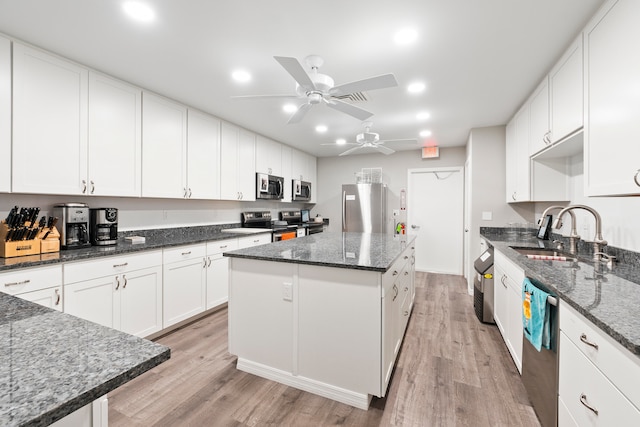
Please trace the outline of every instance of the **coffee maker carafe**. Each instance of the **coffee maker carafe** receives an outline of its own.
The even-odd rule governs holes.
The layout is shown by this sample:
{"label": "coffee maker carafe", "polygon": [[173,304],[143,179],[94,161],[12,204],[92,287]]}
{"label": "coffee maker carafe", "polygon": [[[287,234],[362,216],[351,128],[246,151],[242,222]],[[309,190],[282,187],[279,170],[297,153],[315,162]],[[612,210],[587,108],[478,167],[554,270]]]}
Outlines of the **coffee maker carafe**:
{"label": "coffee maker carafe", "polygon": [[117,244],[117,235],[118,213],[117,208],[92,208],[90,211],[90,241],[92,245],[103,246]]}
{"label": "coffee maker carafe", "polygon": [[87,247],[91,246],[88,229],[89,227],[89,209],[87,204],[83,203],[67,203],[65,204],[55,205],[53,211],[54,216],[59,218],[58,222],[56,226],[61,236],[61,249],[71,249]]}

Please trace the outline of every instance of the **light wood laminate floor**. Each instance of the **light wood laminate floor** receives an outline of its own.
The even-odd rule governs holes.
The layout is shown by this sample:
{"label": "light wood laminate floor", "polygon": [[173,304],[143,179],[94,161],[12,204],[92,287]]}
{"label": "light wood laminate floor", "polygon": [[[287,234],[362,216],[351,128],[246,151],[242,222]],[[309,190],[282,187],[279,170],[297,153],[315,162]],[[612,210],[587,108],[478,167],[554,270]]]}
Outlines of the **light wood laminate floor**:
{"label": "light wood laminate floor", "polygon": [[236,370],[236,358],[227,352],[227,309],[222,310],[156,340],[172,349],[171,359],[109,394],[109,426],[330,426],[539,426],[518,373],[495,325],[481,324],[474,315],[472,297],[468,295],[464,279],[458,276],[417,273],[415,305],[387,396],[382,399],[374,398],[368,412]]}

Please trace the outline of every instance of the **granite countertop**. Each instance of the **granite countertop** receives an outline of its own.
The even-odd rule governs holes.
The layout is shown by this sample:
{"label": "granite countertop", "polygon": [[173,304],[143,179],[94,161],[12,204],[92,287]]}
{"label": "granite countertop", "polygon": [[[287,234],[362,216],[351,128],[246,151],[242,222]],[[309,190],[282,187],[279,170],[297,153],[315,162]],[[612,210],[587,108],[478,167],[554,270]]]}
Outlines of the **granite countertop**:
{"label": "granite countertop", "polygon": [[633,353],[640,357],[640,318],[637,311],[640,306],[640,270],[637,263],[616,263],[610,271],[604,262],[594,263],[588,253],[584,254],[578,251],[578,261],[553,261],[533,260],[515,251],[512,247],[539,247],[554,248],[553,243],[549,240],[540,240],[530,234],[481,232],[481,236],[489,241],[489,243],[525,271],[525,275],[545,285],[560,297],[562,303],[568,304]]}
{"label": "granite countertop", "polygon": [[[234,229],[239,224],[231,224],[224,226],[205,226],[147,230],[119,233],[118,245],[106,246],[92,246],[87,248],[63,250],[59,252],[46,254],[8,258],[0,258],[0,272],[15,269],[26,268],[44,265],[76,261],[112,255],[117,255],[164,248],[247,236],[249,234],[259,234],[271,231],[263,229],[255,229],[249,233],[245,231],[249,229]],[[145,243],[133,244],[124,240],[127,235],[139,235],[145,237]]]}
{"label": "granite countertop", "polygon": [[93,401],[170,358],[170,348],[47,308],[0,292],[0,426],[47,426]]}
{"label": "granite countertop", "polygon": [[330,267],[386,272],[401,253],[414,240],[416,236],[369,233],[359,233],[325,232],[307,236],[302,238],[292,239],[254,247],[225,252],[224,256],[240,258],[315,265]]}

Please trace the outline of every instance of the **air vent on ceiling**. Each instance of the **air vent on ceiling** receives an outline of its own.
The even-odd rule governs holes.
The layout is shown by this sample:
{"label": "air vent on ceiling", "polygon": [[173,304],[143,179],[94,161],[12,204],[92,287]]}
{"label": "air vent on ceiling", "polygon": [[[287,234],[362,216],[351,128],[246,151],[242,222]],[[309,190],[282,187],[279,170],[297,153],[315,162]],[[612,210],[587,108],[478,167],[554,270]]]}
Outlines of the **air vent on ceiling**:
{"label": "air vent on ceiling", "polygon": [[368,101],[368,99],[364,92],[355,92],[349,94],[338,96],[332,96],[335,98],[341,100],[347,100],[351,102],[364,102]]}

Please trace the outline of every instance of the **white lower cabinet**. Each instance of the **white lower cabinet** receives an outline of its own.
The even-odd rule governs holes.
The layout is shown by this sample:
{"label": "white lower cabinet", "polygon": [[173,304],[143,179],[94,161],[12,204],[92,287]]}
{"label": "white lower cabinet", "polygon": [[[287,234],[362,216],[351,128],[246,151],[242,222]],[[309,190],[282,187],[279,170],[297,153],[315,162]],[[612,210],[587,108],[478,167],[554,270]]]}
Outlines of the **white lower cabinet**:
{"label": "white lower cabinet", "polygon": [[242,249],[254,246],[263,245],[261,244],[271,243],[271,233],[263,233],[265,234],[260,234],[249,236],[242,237],[238,238],[238,249]]}
{"label": "white lower cabinet", "polygon": [[108,427],[108,399],[106,394],[100,398],[75,411],[51,425],[51,427]]}
{"label": "white lower cabinet", "polygon": [[62,268],[59,264],[58,266],[40,267],[18,270],[0,274],[0,289],[4,292],[41,305],[60,311],[62,311]]}
{"label": "white lower cabinet", "polygon": [[163,250],[163,276],[164,280],[163,299],[163,327],[165,328],[187,319],[204,311],[206,306],[206,275],[207,271],[206,244],[200,244],[183,246]]}
{"label": "white lower cabinet", "polygon": [[523,340],[522,317],[522,283],[525,277],[524,271],[507,259],[503,254],[496,250],[494,253],[494,318],[512,358],[519,372],[522,373],[522,356]]}
{"label": "white lower cabinet", "polygon": [[[65,312],[82,318],[138,336],[145,337],[162,329],[162,251],[154,251],[144,254],[109,258],[98,261],[89,261],[66,264],[64,268],[65,275],[64,292]],[[105,270],[112,270],[110,274],[104,276]]]}
{"label": "white lower cabinet", "polygon": [[564,302],[560,307],[559,387],[559,425],[596,426],[640,426],[640,391],[637,385],[637,380],[640,376],[640,360]]}
{"label": "white lower cabinet", "polygon": [[207,256],[206,299],[206,309],[210,309],[227,302],[229,293],[228,286],[229,275],[228,272],[229,258],[223,256],[223,252],[234,250],[238,248],[238,242],[236,238],[212,242],[207,243]]}

